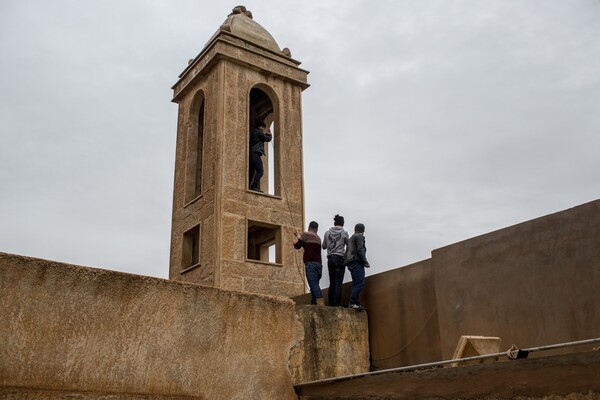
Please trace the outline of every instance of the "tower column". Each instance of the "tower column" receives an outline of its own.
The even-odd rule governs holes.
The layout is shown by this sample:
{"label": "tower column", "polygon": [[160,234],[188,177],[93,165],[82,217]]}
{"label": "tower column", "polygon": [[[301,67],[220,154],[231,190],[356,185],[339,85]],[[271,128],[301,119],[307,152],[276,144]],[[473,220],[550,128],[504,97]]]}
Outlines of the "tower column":
{"label": "tower column", "polygon": [[[288,49],[281,50],[270,34],[252,19],[252,14],[242,6],[234,9],[196,58],[185,69],[174,86],[174,100],[179,106],[170,267],[169,278],[233,290],[287,296],[304,293],[304,269],[291,245],[294,230],[301,230],[304,219],[301,94],[307,87],[307,72],[299,68],[300,63],[292,58]],[[264,143],[265,155],[260,158],[265,172],[260,182],[260,191],[249,189],[250,133],[260,122],[265,122],[272,135],[272,141]]]}

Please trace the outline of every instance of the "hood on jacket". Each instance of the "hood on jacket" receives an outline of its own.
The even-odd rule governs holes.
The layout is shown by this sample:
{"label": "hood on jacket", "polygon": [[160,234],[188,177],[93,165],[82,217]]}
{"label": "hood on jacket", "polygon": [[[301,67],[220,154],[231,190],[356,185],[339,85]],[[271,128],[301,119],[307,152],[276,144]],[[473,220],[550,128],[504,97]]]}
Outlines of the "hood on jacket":
{"label": "hood on jacket", "polygon": [[344,231],[344,228],[342,227],[334,227],[336,226],[329,228],[329,234],[330,238],[335,239],[336,239],[341,236]]}

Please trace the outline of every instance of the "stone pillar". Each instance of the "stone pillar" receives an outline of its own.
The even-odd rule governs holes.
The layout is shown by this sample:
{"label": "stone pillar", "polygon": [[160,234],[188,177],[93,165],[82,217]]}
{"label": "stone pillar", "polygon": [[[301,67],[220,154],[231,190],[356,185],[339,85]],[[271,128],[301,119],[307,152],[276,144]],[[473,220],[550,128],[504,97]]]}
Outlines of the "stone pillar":
{"label": "stone pillar", "polygon": [[309,306],[296,306],[296,312],[301,323],[304,328],[304,339],[293,347],[290,354],[290,363],[293,383],[297,384],[329,378],[370,372],[370,360],[368,322],[367,312],[338,307]]}

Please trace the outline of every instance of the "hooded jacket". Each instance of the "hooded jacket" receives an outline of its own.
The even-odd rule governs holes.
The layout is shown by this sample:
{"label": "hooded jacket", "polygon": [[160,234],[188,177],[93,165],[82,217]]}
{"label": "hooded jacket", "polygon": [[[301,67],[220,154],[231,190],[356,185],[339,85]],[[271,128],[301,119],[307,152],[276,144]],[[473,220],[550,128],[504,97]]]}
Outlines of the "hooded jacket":
{"label": "hooded jacket", "polygon": [[347,244],[346,251],[344,259],[344,265],[347,265],[353,262],[358,262],[362,264],[366,267],[370,266],[366,258],[366,241],[362,232],[355,232],[349,239]]}
{"label": "hooded jacket", "polygon": [[322,248],[327,250],[327,256],[334,255],[345,256],[346,245],[349,239],[349,233],[341,227],[334,226],[324,233]]}

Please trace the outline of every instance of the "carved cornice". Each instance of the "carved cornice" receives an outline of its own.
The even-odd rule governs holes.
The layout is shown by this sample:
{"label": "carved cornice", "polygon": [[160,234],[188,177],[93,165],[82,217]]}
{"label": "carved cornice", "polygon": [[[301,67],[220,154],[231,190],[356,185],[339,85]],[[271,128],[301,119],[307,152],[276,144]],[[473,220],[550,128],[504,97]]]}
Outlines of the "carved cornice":
{"label": "carved cornice", "polygon": [[254,45],[249,46],[246,42],[232,34],[218,36],[206,47],[200,55],[193,60],[180,76],[179,80],[172,88],[174,92],[173,101],[177,101],[180,96],[184,93],[191,83],[211,69],[213,64],[222,58],[260,70],[265,71],[301,86],[303,90],[310,86],[307,82],[308,71],[298,68],[299,62],[288,57]]}

